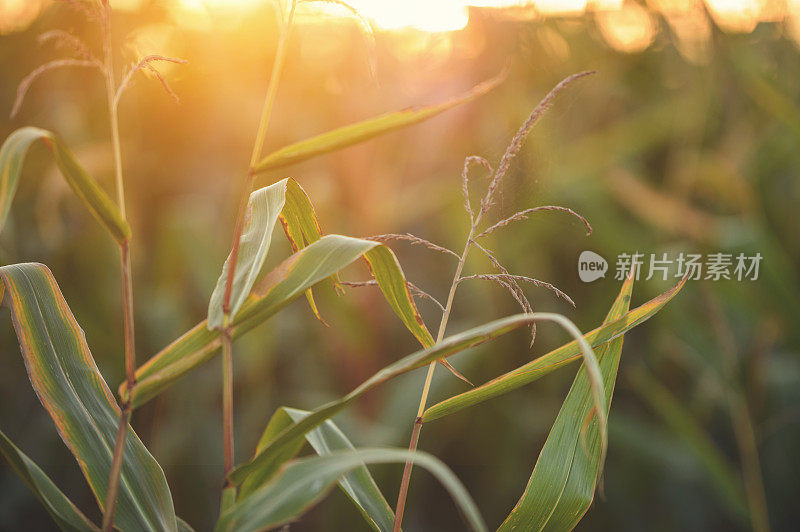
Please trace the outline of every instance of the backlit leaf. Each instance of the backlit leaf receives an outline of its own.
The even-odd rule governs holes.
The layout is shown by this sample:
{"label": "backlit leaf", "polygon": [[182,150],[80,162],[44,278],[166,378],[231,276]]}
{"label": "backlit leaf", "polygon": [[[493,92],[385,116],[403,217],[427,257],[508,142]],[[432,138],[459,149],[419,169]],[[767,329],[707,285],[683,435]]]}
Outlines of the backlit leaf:
{"label": "backlit leaf", "polygon": [[[245,222],[241,236],[236,268],[231,292],[230,307],[231,318],[235,316],[250,293],[259,276],[270,247],[273,230],[279,219],[294,251],[297,252],[308,244],[315,242],[322,236],[312,204],[302,188],[295,180],[288,178],[255,191],[250,195]],[[230,255],[226,260],[210,300],[207,325],[211,329],[220,329],[223,324],[222,305],[226,288],[230,259]],[[318,318],[319,315],[310,290],[306,294],[311,308]]]}
{"label": "backlit leaf", "polygon": [[[230,295],[230,316],[234,318],[254,286],[269,250],[273,229],[285,204],[285,184],[287,180],[282,181],[255,191],[250,195],[245,222],[240,239],[238,257]],[[231,259],[230,254],[225,262],[209,303],[207,326],[211,329],[223,328],[223,302],[230,266]]]}
{"label": "backlit leaf", "polygon": [[298,163],[316,156],[339,150],[370,139],[383,134],[413,125],[433,117],[456,106],[467,103],[488,92],[499,84],[505,77],[505,71],[498,76],[476,86],[469,92],[461,96],[436,105],[410,108],[386,114],[342,127],[284,147],[268,155],[255,166],[255,171],[259,173]]}
{"label": "backlit leaf", "polygon": [[13,132],[6,140],[0,150],[0,230],[4,226],[17,188],[23,163],[29,148],[34,141],[41,140],[51,151],[62,175],[73,190],[99,222],[105,227],[117,242],[122,243],[130,238],[130,229],[116,205],[80,165],[66,146],[51,132],[33,127],[24,127]]}

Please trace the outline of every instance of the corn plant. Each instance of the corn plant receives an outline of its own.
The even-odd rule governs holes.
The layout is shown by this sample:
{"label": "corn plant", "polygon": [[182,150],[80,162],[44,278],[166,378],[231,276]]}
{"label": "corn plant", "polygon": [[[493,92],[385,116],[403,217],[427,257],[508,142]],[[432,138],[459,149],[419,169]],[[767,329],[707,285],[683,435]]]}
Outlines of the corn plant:
{"label": "corn plant", "polygon": [[[657,298],[630,310],[634,269],[599,327],[584,335],[566,316],[535,311],[521,286],[529,282],[571,302],[568,296],[546,282],[509,272],[484,242],[487,236],[533,214],[550,211],[573,215],[591,232],[587,219],[562,206],[536,206],[488,224],[495,194],[529,132],[564,87],[589,73],[576,74],[562,81],[541,101],[513,138],[495,170],[484,157],[467,156],[461,178],[468,233],[461,254],[411,234],[393,234],[362,238],[322,233],[312,203],[297,179],[284,179],[252,191],[257,176],[412,125],[480,97],[502,81],[503,75],[477,86],[464,95],[439,104],[393,112],[318,135],[261,156],[296,10],[304,1],[293,1],[281,15],[281,34],[234,226],[231,248],[209,302],[207,317],[136,368],[130,261],[131,230],[126,217],[122,157],[117,108],[135,73],[145,69],[154,72],[169,94],[175,95],[152,63],[184,60],[150,55],[128,69],[117,84],[111,47],[111,9],[106,0],[99,3],[72,2],[97,22],[104,39],[101,60],[76,36],[59,30],[45,35],[72,49],[73,55],[41,66],[20,84],[16,112],[30,83],[52,68],[71,66],[98,69],[105,81],[118,198],[114,201],[84,169],[57,134],[28,126],[11,133],[0,150],[0,226],[7,219],[29,146],[39,139],[49,148],[60,171],[78,197],[118,245],[120,252],[126,379],[118,388],[118,401],[97,368],[82,331],[60,291],[55,275],[43,264],[27,263],[0,266],[0,299],[9,310],[31,384],[80,467],[104,516],[100,526],[90,521],[35,464],[0,431],[0,450],[62,530],[191,530],[191,526],[176,516],[168,483],[162,469],[130,426],[131,413],[217,354],[222,353],[224,472],[216,531],[248,531],[274,528],[295,520],[338,484],[374,530],[400,530],[413,464],[426,468],[448,489],[471,530],[487,530],[476,503],[453,473],[438,459],[417,449],[422,425],[512,391],[574,361],[583,361],[538,459],[525,492],[499,529],[572,529],[588,509],[601,474],[607,445],[607,420],[625,332],[655,315],[681,289],[685,280]],[[344,286],[377,286],[406,329],[421,343],[421,349],[383,368],[346,395],[310,411],[280,406],[271,418],[252,457],[237,464],[233,451],[233,342],[304,294],[312,313],[321,320],[312,289],[325,282],[344,292]],[[427,400],[437,362],[468,383],[445,359],[523,327],[531,328],[531,345],[539,322],[554,322],[563,328],[572,340],[512,371],[428,407]],[[367,392],[400,375],[422,367],[428,368],[408,449],[356,448],[331,419]],[[522,311],[447,337],[446,330],[458,285],[467,280],[487,280],[507,289],[522,307]],[[396,256],[386,243],[399,240],[420,244],[458,260],[444,305],[406,279]],[[394,512],[369,472],[368,463],[405,463],[397,504]],[[294,253],[272,270],[262,272],[279,221]],[[417,310],[414,297],[431,298],[443,313],[436,336],[432,336]],[[492,176],[478,206],[473,203],[468,170],[477,163]],[[472,249],[486,255],[497,271],[464,276],[463,270]],[[371,280],[342,282],[339,272],[361,258],[369,264]],[[295,458],[307,442],[317,455]]]}

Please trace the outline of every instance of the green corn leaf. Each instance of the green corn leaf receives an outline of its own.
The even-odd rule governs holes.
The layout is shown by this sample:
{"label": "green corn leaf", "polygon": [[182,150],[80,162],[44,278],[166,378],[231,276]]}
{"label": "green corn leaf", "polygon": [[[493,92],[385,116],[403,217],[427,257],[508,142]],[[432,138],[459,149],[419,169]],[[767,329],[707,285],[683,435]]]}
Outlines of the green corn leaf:
{"label": "green corn leaf", "polygon": [[[28,263],[0,267],[0,275],[4,288],[4,303],[9,309],[30,380],[41,402],[51,416],[62,439],[75,457],[101,509],[105,507],[106,490],[120,414],[119,408],[95,364],[82,331],[68,307],[52,274],[45,265]],[[171,495],[162,469],[129,426],[122,470],[119,495],[114,525],[122,531],[152,530],[175,531],[177,527]]]}
{"label": "green corn leaf", "polygon": [[241,497],[235,506],[220,516],[215,532],[247,532],[264,530],[277,527],[290,521],[301,515],[309,508],[323,498],[342,475],[371,463],[403,463],[411,461],[433,473],[448,491],[472,530],[485,531],[486,526],[473,500],[462,484],[446,465],[434,457],[425,453],[396,449],[381,449],[377,448],[351,451],[337,451],[326,455],[292,461],[286,464],[272,480],[247,497]]}
{"label": "green corn leaf", "polygon": [[[580,358],[580,345],[573,341],[558,348],[520,367],[477,387],[442,401],[428,408],[422,416],[425,423],[454,413],[471,406],[509,392],[536,380],[557,368]],[[649,319],[668,303],[681,289],[686,282],[685,278],[669,290],[617,319],[584,335],[584,339],[593,347],[597,347]]]}
{"label": "green corn leaf", "polygon": [[495,88],[505,77],[505,71],[496,77],[476,86],[469,92],[461,96],[436,105],[410,108],[386,114],[342,127],[284,147],[268,155],[255,166],[254,170],[259,173],[295,164],[314,157],[342,149],[386,133],[407,127],[426,120],[454,107],[467,103]]}
{"label": "green corn leaf", "polygon": [[[318,283],[330,277],[362,256],[368,261],[375,277],[389,304],[406,326],[421,341],[431,341],[405,284],[405,278],[399,264],[390,249],[378,242],[335,235],[326,235],[291,256],[262,279],[245,300],[231,325],[232,337],[237,337],[254,328]],[[206,322],[201,322],[148,361],[136,371],[137,382],[131,394],[124,382],[120,388],[120,395],[135,408],[155,396],[195,367],[211,359],[221,347],[220,331],[208,329]]]}
{"label": "green corn leaf", "polygon": [[[316,409],[307,416],[288,427],[261,449],[251,461],[236,468],[230,473],[229,478],[234,484],[242,484],[241,495],[245,496],[258,487],[258,482],[247,480],[252,474],[256,479],[259,471],[273,471],[288,459],[289,450],[297,448],[298,441],[302,442],[305,434],[348,406],[368,391],[399,375],[449,356],[468,348],[484,343],[520,327],[539,321],[553,321],[562,325],[573,335],[577,329],[567,319],[560,315],[549,313],[534,313],[530,314],[520,314],[493,321],[447,338],[431,347],[407,356],[382,369],[345,396]],[[622,318],[604,328],[600,333],[606,341],[624,331],[620,331]],[[594,356],[589,346],[578,333],[576,339],[580,345],[585,359],[591,360]],[[554,369],[561,365],[553,365]]]}
{"label": "green corn leaf", "polygon": [[[362,465],[339,479],[339,485],[356,506],[373,529],[381,532],[393,530],[394,513],[366,467]],[[319,456],[325,456],[337,451],[354,451],[355,447],[333,421],[328,420],[305,435],[305,439]],[[258,450],[263,448],[291,424],[308,416],[310,412],[282,406],[272,416],[258,444]],[[257,483],[261,485],[276,473],[277,469],[270,471],[259,471]],[[300,439],[296,448],[288,448],[284,462],[293,458],[304,444]]]}
{"label": "green corn leaf", "polygon": [[35,140],[41,140],[52,152],[56,163],[61,173],[76,194],[100,223],[106,228],[117,242],[122,243],[129,239],[131,234],[129,226],[122,216],[117,206],[80,165],[66,146],[51,132],[33,127],[24,127],[13,132],[6,140],[0,150],[0,230],[4,226],[17,188],[23,163],[30,146]]}
{"label": "green corn leaf", "polygon": [[[605,452],[597,423],[585,424],[594,409],[588,375],[585,367],[581,366],[542,449],[524,493],[499,530],[550,530],[555,531],[572,530],[588,509],[593,499],[595,486],[604,462]],[[606,415],[608,415],[621,353],[624,335],[620,335],[614,339],[599,346],[597,352],[605,391]],[[634,277],[629,275],[605,319],[604,325],[622,316],[628,311]]]}
{"label": "green corn leaf", "polygon": [[41,469],[10,441],[4,433],[0,430],[0,450],[8,461],[10,465],[21,478],[42,504],[61,530],[68,532],[91,532],[99,530],[56,486]]}
{"label": "green corn leaf", "polygon": [[[293,252],[297,252],[304,247],[320,239],[322,235],[314,207],[304,189],[293,179],[287,181],[286,200],[280,218],[285,233],[292,247]],[[311,290],[306,290],[306,295],[309,306],[317,318],[324,323],[316,306]],[[330,278],[338,293],[343,291],[338,279],[338,275],[334,274]]]}
{"label": "green corn leaf", "polygon": [[[250,195],[245,225],[241,236],[236,269],[232,286],[230,304],[230,317],[235,317],[257,281],[270,247],[272,234],[276,223],[280,220],[293,250],[297,252],[308,244],[315,242],[322,236],[312,204],[302,188],[295,180],[288,178],[255,191]],[[222,307],[230,263],[230,255],[226,260],[216,286],[210,299],[207,324],[209,329],[220,329],[223,325],[223,314]],[[318,318],[320,318],[310,290],[306,292],[310,307]]]}

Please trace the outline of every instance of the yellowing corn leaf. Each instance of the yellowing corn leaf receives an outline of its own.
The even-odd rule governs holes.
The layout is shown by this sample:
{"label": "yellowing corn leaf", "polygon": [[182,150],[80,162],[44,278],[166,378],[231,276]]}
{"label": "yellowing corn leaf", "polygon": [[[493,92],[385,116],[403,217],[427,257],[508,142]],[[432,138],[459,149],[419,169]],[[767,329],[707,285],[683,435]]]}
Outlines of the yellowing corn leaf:
{"label": "yellowing corn leaf", "polygon": [[[9,308],[29,378],[41,402],[51,416],[62,439],[75,457],[101,509],[105,507],[105,497],[120,413],[119,408],[95,364],[82,331],[64,299],[52,274],[44,265],[30,263],[0,267],[0,275],[5,291],[3,303]],[[115,517],[115,526],[122,531],[152,530],[177,531],[177,525],[171,495],[162,469],[129,426],[122,470],[118,502]]]}
{"label": "yellowing corn leaf", "polygon": [[116,205],[80,165],[72,154],[60,140],[51,132],[33,127],[24,127],[13,132],[6,140],[0,150],[0,228],[1,230],[8,216],[13,198],[17,188],[24,160],[30,146],[35,140],[41,140],[52,152],[56,163],[62,175],[73,190],[99,222],[105,227],[116,241],[121,243],[130,238],[130,229]]}

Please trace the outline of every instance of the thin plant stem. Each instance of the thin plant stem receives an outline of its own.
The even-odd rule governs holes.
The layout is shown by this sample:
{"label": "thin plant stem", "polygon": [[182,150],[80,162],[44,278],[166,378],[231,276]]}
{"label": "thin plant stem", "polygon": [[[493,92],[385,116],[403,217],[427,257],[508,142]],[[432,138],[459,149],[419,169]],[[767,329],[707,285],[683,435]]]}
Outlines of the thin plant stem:
{"label": "thin plant stem", "polygon": [[[476,214],[470,205],[468,175],[468,171],[470,163],[478,163],[491,171],[491,165],[482,157],[468,157],[465,161],[462,177],[462,190],[466,210],[470,218],[471,227],[453,278],[437,335],[436,344],[443,339],[452,308],[454,296],[458,286],[465,261],[476,236],[478,227],[484,214],[488,212],[493,203],[493,197],[500,183],[509,169],[512,161],[520,151],[524,141],[537,121],[547,110],[558,93],[575,80],[589,75],[594,72],[584,72],[567,77],[555,86],[539,103],[513,137],[504,154],[497,169],[492,172],[492,178],[485,195]],[[409,450],[413,452],[417,449],[421,424],[421,418],[425,409],[435,367],[435,362],[429,366],[412,432]],[[413,464],[406,462],[398,496],[393,531],[399,532],[401,526]],[[480,235],[487,234],[498,227],[494,226]],[[510,222],[506,220],[499,225]]]}
{"label": "thin plant stem", "polygon": [[233,381],[232,346],[230,330],[228,324],[225,322],[225,334],[223,334],[222,348],[223,356],[223,423],[224,445],[224,465],[226,476],[233,466],[234,453],[233,446],[234,442],[233,437]]}
{"label": "thin plant stem", "polygon": [[293,0],[290,9],[289,15],[281,34],[273,64],[270,81],[265,99],[253,149],[250,161],[250,167],[254,167],[258,163],[265,138],[271,115],[272,110],[277,92],[278,82],[285,62],[288,39],[292,28],[296,5],[296,0]]}
{"label": "thin plant stem", "polygon": [[[442,340],[449,320],[454,298],[465,262],[473,241],[476,229],[483,213],[479,212],[476,218],[472,219],[472,225],[463,250],[456,268],[438,330],[436,344]],[[435,368],[437,362],[433,362],[429,365],[416,416],[408,449],[413,452],[417,450],[422,424],[422,416],[425,410]],[[402,522],[413,465],[412,461],[406,461],[400,487],[395,513],[393,532],[400,532]]]}
{"label": "thin plant stem", "polygon": [[[103,65],[115,168],[117,199],[119,209],[123,220],[127,220],[126,213],[119,130],[111,40],[110,23],[111,9],[108,2],[104,0],[101,21],[103,33]],[[135,341],[131,265],[129,241],[120,243],[121,278],[123,297],[124,350],[127,387],[131,390],[135,383]],[[109,531],[113,529],[114,516],[117,502],[127,434],[132,412],[129,401],[122,405],[106,495],[102,531]]]}
{"label": "thin plant stem", "polygon": [[[123,461],[125,443],[127,439],[127,428],[131,415],[131,411],[126,403],[121,411],[120,420],[117,432],[110,474],[102,526],[102,531],[111,531],[113,528],[113,520],[117,501],[117,497]],[[113,497],[108,497],[113,494]]]}
{"label": "thin plant stem", "polygon": [[[292,0],[289,15],[282,29],[263,106],[248,170],[239,202],[231,247],[228,272],[222,306],[223,314],[222,342],[223,348],[223,430],[225,474],[226,478],[233,467],[234,459],[233,401],[233,362],[232,349],[230,303],[238,258],[240,241],[245,219],[249,196],[255,179],[254,167],[260,157],[275,100],[280,77],[285,62],[288,38],[292,27],[297,0]],[[227,479],[224,486],[228,487]]]}

